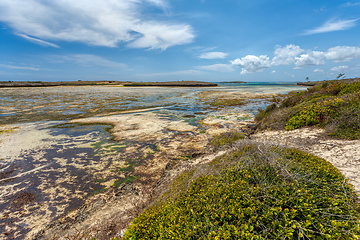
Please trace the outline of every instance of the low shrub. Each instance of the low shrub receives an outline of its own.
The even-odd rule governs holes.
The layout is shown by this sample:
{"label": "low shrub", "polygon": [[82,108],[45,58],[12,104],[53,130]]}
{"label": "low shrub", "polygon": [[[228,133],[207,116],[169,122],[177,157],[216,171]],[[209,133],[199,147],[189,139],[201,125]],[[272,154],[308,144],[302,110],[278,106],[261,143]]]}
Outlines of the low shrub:
{"label": "low shrub", "polygon": [[213,161],[207,165],[183,173],[173,184],[171,189],[159,202],[148,209],[133,221],[125,233],[125,239],[279,239],[357,239],[360,235],[360,213],[359,203],[352,188],[345,180],[341,173],[329,163],[322,159],[300,151],[246,143],[239,145],[237,149]]}
{"label": "low shrub", "polygon": [[259,112],[255,119],[258,122],[257,127],[258,130],[272,129],[277,130],[281,129],[292,130],[302,127],[316,125],[326,129],[328,135],[333,137],[345,139],[360,139],[360,126],[358,114],[360,111],[360,83],[359,79],[348,79],[339,81],[325,81],[303,92],[297,93],[290,93],[277,107],[272,104],[265,110]]}
{"label": "low shrub", "polygon": [[238,132],[227,132],[222,134],[221,134],[213,138],[211,142],[211,145],[217,148],[222,148],[220,147],[228,146],[237,141],[241,139],[244,139],[245,137],[244,133]]}
{"label": "low shrub", "polygon": [[260,121],[266,117],[273,111],[277,108],[277,104],[275,103],[274,103],[270,105],[264,110],[259,110],[259,113],[255,116],[255,120]]}
{"label": "low shrub", "polygon": [[286,125],[285,130],[293,130],[304,126],[308,126],[318,124],[324,122],[326,118],[336,113],[336,109],[340,104],[345,103],[343,99],[335,97],[328,97],[323,100],[317,101],[305,107],[299,106],[303,109],[297,114],[291,118],[289,120]]}

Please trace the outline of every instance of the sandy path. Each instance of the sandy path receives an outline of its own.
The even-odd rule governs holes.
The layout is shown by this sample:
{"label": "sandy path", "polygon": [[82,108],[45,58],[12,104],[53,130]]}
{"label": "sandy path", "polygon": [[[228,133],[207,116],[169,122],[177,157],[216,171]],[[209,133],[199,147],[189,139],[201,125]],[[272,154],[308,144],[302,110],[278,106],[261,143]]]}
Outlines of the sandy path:
{"label": "sandy path", "polygon": [[323,129],[313,128],[303,128],[292,131],[268,131],[260,133],[257,133],[251,137],[256,140],[270,142],[273,144],[294,148],[313,154],[319,157],[323,158],[331,163],[342,172],[345,177],[348,178],[350,183],[353,184],[358,195],[360,195],[360,140],[338,140],[327,137]]}

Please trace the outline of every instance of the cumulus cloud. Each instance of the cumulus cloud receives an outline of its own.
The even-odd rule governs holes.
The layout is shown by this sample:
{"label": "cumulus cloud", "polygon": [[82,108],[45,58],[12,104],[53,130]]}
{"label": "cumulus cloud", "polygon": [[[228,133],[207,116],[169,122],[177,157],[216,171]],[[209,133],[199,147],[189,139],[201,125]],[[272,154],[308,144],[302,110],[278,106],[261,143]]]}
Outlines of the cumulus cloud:
{"label": "cumulus cloud", "polygon": [[314,72],[317,73],[324,73],[324,70],[320,69],[315,69]]}
{"label": "cumulus cloud", "polygon": [[331,20],[326,22],[322,25],[316,28],[310,30],[306,30],[303,34],[305,35],[309,35],[321,33],[336,31],[346,30],[355,26],[356,26],[356,22],[360,19],[353,19],[351,20]]}
{"label": "cumulus cloud", "polygon": [[295,69],[299,69],[305,67],[311,67],[325,64],[325,54],[324,52],[316,51],[311,51],[305,54],[301,54],[299,57],[295,57]]}
{"label": "cumulus cloud", "polygon": [[199,56],[199,58],[206,59],[222,59],[226,58],[228,54],[227,53],[219,52],[206,52],[208,53],[204,53]]}
{"label": "cumulus cloud", "polygon": [[348,66],[337,66],[339,67],[334,67],[330,69],[331,71],[340,72],[341,72],[349,68]]}
{"label": "cumulus cloud", "polygon": [[295,57],[304,52],[305,51],[300,48],[301,47],[291,44],[284,47],[277,45],[275,48],[274,55],[275,55],[273,59],[272,60],[272,64],[275,65],[287,65],[292,63],[295,61]]}
{"label": "cumulus cloud", "polygon": [[[259,57],[252,55],[248,55],[242,58],[239,58],[231,62],[234,65],[236,65],[242,68],[241,74],[247,74],[261,71],[272,66],[285,65],[294,64],[294,69],[300,69],[306,67],[313,67],[325,64],[327,60],[334,62],[347,62],[356,59],[360,59],[360,47],[344,46],[338,46],[330,48],[326,51],[303,50],[300,46],[291,44],[284,47],[280,46],[276,46],[274,52],[274,58],[270,61],[268,56],[262,55]],[[322,72],[322,70],[317,69],[313,72]]]}
{"label": "cumulus cloud", "polygon": [[128,47],[139,48],[164,49],[172,46],[184,44],[192,42],[194,38],[193,30],[190,25],[184,24],[172,23],[164,21],[151,20],[151,16],[146,15],[140,11],[144,8],[151,9],[149,6],[162,9],[167,8],[167,2],[163,0],[93,0],[90,2],[86,0],[76,0],[78,1],[64,0],[53,1],[45,0],[2,0],[0,3],[0,21],[4,22],[25,38],[47,41],[72,41],[85,43],[89,45],[112,47],[116,47],[121,42],[126,43]]}
{"label": "cumulus cloud", "polygon": [[234,71],[233,65],[229,64],[212,64],[214,65],[202,66],[198,66],[197,68],[199,69],[212,71],[221,72],[230,72]]}
{"label": "cumulus cloud", "polygon": [[240,59],[236,59],[230,62],[233,64],[238,66],[242,68],[241,74],[246,74],[263,71],[263,70],[268,68],[271,66],[271,62],[268,56],[264,55],[259,56],[249,55],[248,55]]}
{"label": "cumulus cloud", "polygon": [[330,48],[326,53],[326,58],[335,62],[345,62],[350,61],[357,58],[360,58],[360,49],[359,47],[341,46],[335,46],[337,47]]}

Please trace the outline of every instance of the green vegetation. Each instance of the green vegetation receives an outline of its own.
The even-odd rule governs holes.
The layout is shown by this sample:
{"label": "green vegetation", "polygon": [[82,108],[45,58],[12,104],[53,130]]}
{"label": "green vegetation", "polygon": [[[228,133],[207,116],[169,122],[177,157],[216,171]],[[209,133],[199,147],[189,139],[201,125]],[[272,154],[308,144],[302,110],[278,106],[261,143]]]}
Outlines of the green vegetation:
{"label": "green vegetation", "polygon": [[208,164],[187,171],[178,177],[173,183],[169,191],[155,204],[134,220],[125,233],[125,239],[279,239],[357,239],[360,235],[360,206],[357,198],[351,186],[345,180],[342,174],[328,162],[312,155],[296,150],[258,145],[243,139],[239,144],[236,149],[214,160]]}
{"label": "green vegetation", "polygon": [[241,139],[244,139],[245,135],[243,133],[237,132],[227,132],[222,134],[221,134],[213,138],[211,142],[211,145],[217,148],[222,148],[220,147],[228,146],[237,141]]}
{"label": "green vegetation", "polygon": [[106,191],[108,189],[104,188],[101,188],[101,189],[94,191],[93,195],[97,195],[98,194]]}
{"label": "green vegetation", "polygon": [[6,134],[15,132],[20,128],[18,127],[9,127],[5,125],[0,125],[0,134]]}
{"label": "green vegetation", "polygon": [[138,163],[138,161],[132,161],[131,159],[127,159],[126,161],[127,165],[126,167],[120,168],[118,170],[119,172],[124,171],[134,172],[134,165],[135,167]]}
{"label": "green vegetation", "polygon": [[127,176],[126,178],[117,180],[111,185],[116,188],[120,186],[123,183],[127,184],[130,183],[134,182],[134,181],[139,178],[136,176]]}
{"label": "green vegetation", "polygon": [[260,111],[255,118],[258,122],[258,130],[271,129],[281,129],[292,130],[306,126],[310,126],[315,125],[326,129],[328,135],[338,138],[351,139],[360,139],[360,83],[359,79],[346,79],[348,80],[325,81],[310,88],[306,91],[298,93],[291,93],[279,104],[273,103],[264,110]]}

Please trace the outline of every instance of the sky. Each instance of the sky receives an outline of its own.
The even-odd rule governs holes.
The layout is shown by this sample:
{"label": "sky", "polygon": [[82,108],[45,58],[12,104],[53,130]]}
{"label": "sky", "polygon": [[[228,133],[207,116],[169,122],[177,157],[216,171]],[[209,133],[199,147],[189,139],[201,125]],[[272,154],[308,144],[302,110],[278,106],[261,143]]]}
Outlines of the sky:
{"label": "sky", "polygon": [[360,77],[360,1],[324,0],[90,0],[0,0],[0,81],[22,80],[27,81],[109,80],[130,81],[157,81],[194,80],[214,82],[229,81],[268,82],[295,82],[313,80],[335,79],[342,72],[347,77]]}

